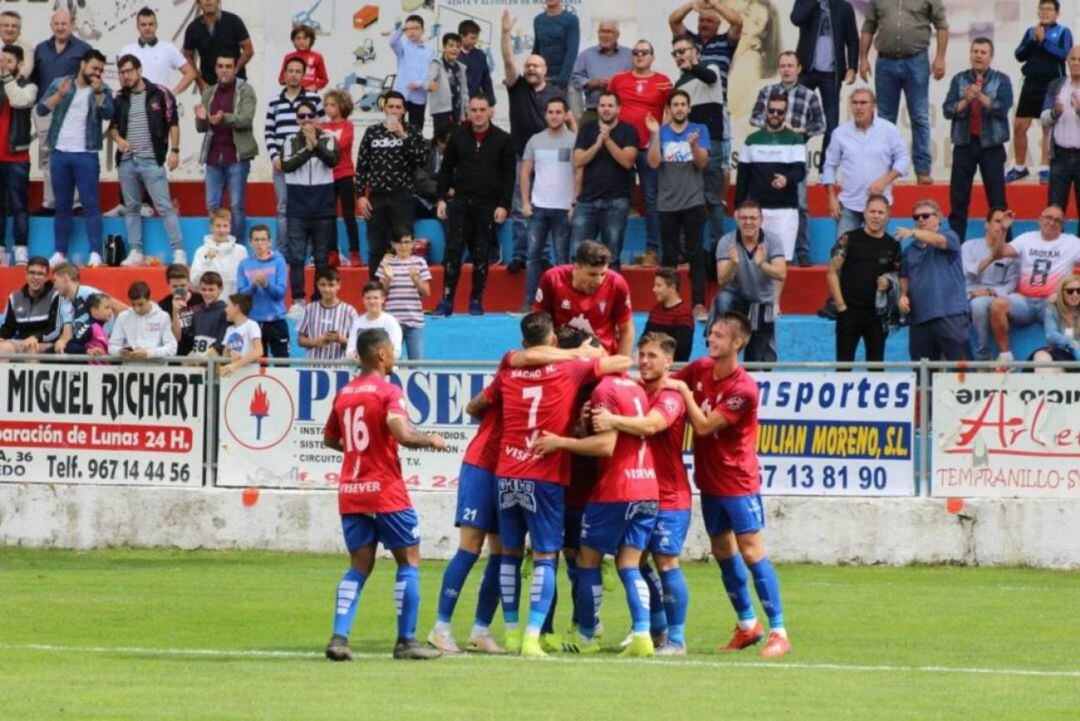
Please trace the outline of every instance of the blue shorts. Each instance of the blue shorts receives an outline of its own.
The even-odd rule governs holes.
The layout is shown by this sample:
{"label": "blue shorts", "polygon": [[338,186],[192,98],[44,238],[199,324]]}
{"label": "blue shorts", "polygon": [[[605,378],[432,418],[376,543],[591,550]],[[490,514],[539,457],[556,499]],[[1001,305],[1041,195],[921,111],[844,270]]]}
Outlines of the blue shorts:
{"label": "blue shorts", "polygon": [[655,524],[658,510],[658,501],[637,501],[633,502],[588,503],[581,523],[580,545],[594,549],[604,554],[614,555],[622,546],[628,546],[642,550],[646,549]]}
{"label": "blue shorts", "polygon": [[418,517],[414,509],[410,508],[405,510],[388,513],[358,514],[342,515],[342,525],[346,546],[350,552],[379,543],[388,550],[419,544],[420,538]]}
{"label": "blue shorts", "polygon": [[761,531],[765,526],[764,511],[760,495],[756,494],[740,496],[715,496],[701,493],[702,514],[708,536],[713,537],[730,530],[739,535]]}
{"label": "blue shorts", "polygon": [[493,473],[468,463],[463,463],[459,477],[455,522],[455,526],[466,526],[489,532],[498,532],[498,482]]}
{"label": "blue shorts", "polygon": [[498,477],[499,506],[498,523],[500,540],[504,549],[517,550],[524,548],[526,532],[530,537],[533,550],[542,553],[556,553],[562,548],[563,536],[564,487],[555,483],[513,478]]}
{"label": "blue shorts", "polygon": [[656,523],[649,541],[648,549],[651,553],[673,556],[680,556],[689,530],[691,515],[691,510],[685,510],[662,510],[658,512]]}
{"label": "blue shorts", "polygon": [[564,515],[564,548],[569,548],[576,549],[580,547],[581,527],[584,513],[584,509],[576,508],[566,508]]}

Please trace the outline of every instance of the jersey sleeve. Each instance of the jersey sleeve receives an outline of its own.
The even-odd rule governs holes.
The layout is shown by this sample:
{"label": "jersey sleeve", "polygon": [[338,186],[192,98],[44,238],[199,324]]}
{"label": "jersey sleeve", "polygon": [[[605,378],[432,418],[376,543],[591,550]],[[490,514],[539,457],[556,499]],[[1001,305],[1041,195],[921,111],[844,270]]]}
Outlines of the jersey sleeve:
{"label": "jersey sleeve", "polygon": [[491,407],[501,402],[502,390],[502,373],[496,373],[494,380],[481,391]]}
{"label": "jersey sleeve", "polygon": [[553,314],[554,306],[554,291],[553,274],[549,271],[542,275],[533,303],[533,311],[538,312],[547,312]]}
{"label": "jersey sleeve", "polygon": [[722,415],[727,421],[733,425],[743,418],[746,414],[755,408],[757,401],[756,393],[748,387],[742,386],[735,389],[713,409]]}
{"label": "jersey sleeve", "polygon": [[663,417],[669,427],[678,420],[685,412],[685,404],[681,396],[678,392],[671,390],[662,390],[657,396],[650,410],[657,410]]}
{"label": "jersey sleeve", "polygon": [[599,365],[599,359],[578,359],[569,362],[569,366],[571,379],[577,386],[593,382],[600,378]]}
{"label": "jersey sleeve", "polygon": [[632,319],[631,293],[627,282],[622,275],[615,275],[613,306],[614,320],[616,324],[623,324]]}
{"label": "jersey sleeve", "polygon": [[338,442],[341,438],[341,434],[340,423],[336,409],[332,408],[326,423],[324,430],[324,437],[331,441]]}
{"label": "jersey sleeve", "polygon": [[398,416],[408,419],[408,414],[404,402],[403,393],[400,387],[390,384],[386,389],[383,396],[385,413],[388,419],[392,416]]}
{"label": "jersey sleeve", "polygon": [[593,410],[602,409],[617,414],[619,410],[616,395],[614,391],[614,386],[609,382],[600,382],[594,389],[590,395],[590,404]]}

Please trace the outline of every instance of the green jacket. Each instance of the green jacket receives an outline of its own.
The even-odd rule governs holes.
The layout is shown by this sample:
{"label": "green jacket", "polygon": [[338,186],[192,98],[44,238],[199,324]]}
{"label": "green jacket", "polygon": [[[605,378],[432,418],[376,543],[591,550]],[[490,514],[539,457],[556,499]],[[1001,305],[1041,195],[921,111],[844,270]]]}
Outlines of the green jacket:
{"label": "green jacket", "polygon": [[[258,153],[258,146],[253,133],[253,121],[256,110],[256,94],[252,85],[242,79],[237,78],[236,101],[233,113],[225,114],[223,123],[233,129],[233,138],[239,160],[244,161],[254,158]],[[204,135],[199,161],[205,165],[209,153],[212,136],[210,122],[196,119],[196,130]],[[202,104],[208,113],[218,86],[215,84],[202,93]]]}

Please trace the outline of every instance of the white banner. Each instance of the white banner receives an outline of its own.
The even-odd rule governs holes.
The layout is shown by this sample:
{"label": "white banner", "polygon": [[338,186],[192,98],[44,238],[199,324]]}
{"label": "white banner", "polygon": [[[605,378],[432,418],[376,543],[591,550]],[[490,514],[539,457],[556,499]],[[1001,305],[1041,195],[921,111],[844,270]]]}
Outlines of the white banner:
{"label": "white banner", "polygon": [[1075,375],[1023,374],[954,374],[938,373],[933,379],[933,425],[934,433],[932,494],[944,497],[1027,497],[1080,498],[1080,391],[1080,378]]}
{"label": "white banner", "polygon": [[182,486],[201,486],[203,482],[206,386],[205,369],[170,368],[134,365],[118,366],[25,364],[7,363],[0,366],[0,482]]}

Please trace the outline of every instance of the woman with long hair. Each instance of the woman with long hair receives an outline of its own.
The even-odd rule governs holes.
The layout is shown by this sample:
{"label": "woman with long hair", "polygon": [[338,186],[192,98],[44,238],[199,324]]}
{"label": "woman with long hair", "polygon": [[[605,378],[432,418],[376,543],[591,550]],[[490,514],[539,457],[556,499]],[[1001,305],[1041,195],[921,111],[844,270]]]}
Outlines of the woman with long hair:
{"label": "woman with long hair", "polygon": [[[1044,327],[1047,339],[1047,346],[1034,352],[1031,359],[1037,362],[1046,362],[1080,360],[1080,276],[1072,274],[1062,280],[1052,302],[1045,308]],[[1045,372],[1052,371],[1060,373],[1060,369],[1048,368],[1039,370]]]}

